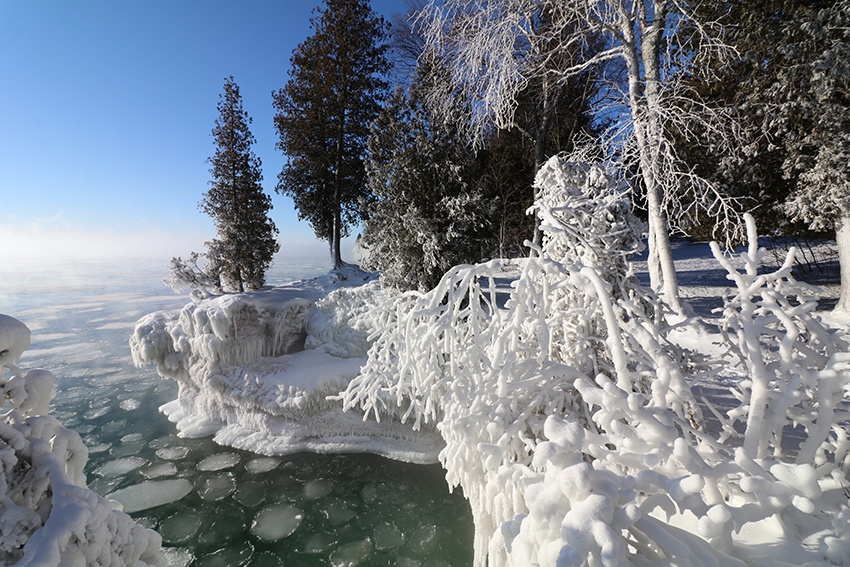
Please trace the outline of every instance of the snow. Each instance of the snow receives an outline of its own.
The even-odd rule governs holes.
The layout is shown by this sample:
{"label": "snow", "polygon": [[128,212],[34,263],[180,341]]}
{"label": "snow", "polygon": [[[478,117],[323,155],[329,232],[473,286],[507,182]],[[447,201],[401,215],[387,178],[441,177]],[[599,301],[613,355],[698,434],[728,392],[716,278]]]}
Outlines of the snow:
{"label": "snow", "polygon": [[[65,565],[106,565],[139,567],[161,565],[160,536],[136,523],[114,503],[88,489],[83,471],[88,458],[88,451],[77,433],[65,428],[48,411],[54,392],[54,377],[49,371],[36,369],[25,372],[16,365],[18,360],[29,344],[30,331],[23,323],[6,315],[0,315],[0,393],[8,405],[0,424],[0,561],[8,565],[47,567]],[[117,460],[104,467],[101,472],[108,474],[142,464],[134,460]]]}
{"label": "snow", "polygon": [[[475,522],[475,565],[702,565],[785,564],[846,564],[848,553],[846,474],[848,467],[848,327],[829,328],[816,313],[817,295],[791,277],[790,260],[774,270],[765,269],[753,222],[748,218],[750,245],[733,263],[715,247],[714,254],[732,290],[710,327],[676,317],[667,322],[664,304],[636,280],[630,267],[608,243],[619,239],[625,250],[636,225],[616,203],[616,188],[604,183],[586,184],[586,169],[553,160],[547,168],[562,168],[562,175],[550,175],[558,184],[575,183],[575,190],[543,186],[536,208],[545,232],[541,257],[526,260],[503,308],[496,298],[499,263],[455,267],[427,294],[408,293],[382,305],[385,325],[375,336],[367,363],[342,396],[348,408],[359,408],[375,420],[398,416],[417,427],[435,423],[447,444],[439,456],[452,486],[460,486],[470,502]],[[696,397],[692,383],[719,385],[726,381],[732,388],[722,411],[710,400]],[[803,432],[804,442],[797,447],[785,436],[790,427]],[[698,353],[681,348],[683,344],[696,345]]]}
{"label": "snow", "polygon": [[136,364],[154,363],[162,376],[179,382],[179,398],[160,408],[177,426],[180,437],[213,437],[219,444],[276,457],[302,451],[323,452],[369,452],[415,463],[435,462],[443,441],[433,429],[417,431],[397,420],[383,423],[369,422],[352,413],[341,413],[341,401],[333,398],[355,378],[366,359],[371,311],[383,292],[372,275],[351,266],[310,281],[248,293],[214,297],[186,305],[179,314],[160,312],[149,315],[138,321],[130,343]]}
{"label": "snow", "polygon": [[[695,273],[681,279],[684,293],[719,299],[694,304],[700,320],[676,315],[638,279],[629,255],[639,251],[638,224],[604,169],[552,160],[538,179],[541,198],[535,205],[544,233],[539,257],[514,261],[516,271],[507,279],[503,261],[452,268],[432,292],[399,294],[383,288],[371,275],[350,267],[313,281],[194,301],[178,312],[156,312],[138,321],[130,342],[136,364],[154,364],[162,377],[178,382],[178,398],[161,407],[182,437],[211,436],[220,444],[264,455],[248,460],[227,449],[200,460],[191,478],[174,478],[190,449],[171,446],[167,438],[150,446],[164,462],[153,466],[133,454],[142,439],[124,437],[113,458],[95,472],[107,487],[111,476],[138,469],[145,481],[110,492],[112,503],[87,490],[82,472],[87,454],[80,438],[46,414],[53,392],[53,375],[43,370],[24,372],[15,365],[29,343],[29,329],[10,317],[0,316],[0,366],[9,408],[0,427],[3,475],[0,554],[23,565],[59,565],[105,557],[101,564],[155,565],[163,559],[158,535],[137,525],[126,514],[180,501],[193,492],[224,510],[207,533],[188,507],[159,523],[167,544],[203,537],[232,538],[225,507],[261,502],[263,485],[250,479],[237,486],[235,471],[276,475],[280,456],[298,452],[369,452],[415,463],[441,462],[450,487],[460,487],[469,501],[475,524],[475,562],[479,566],[847,565],[850,554],[850,510],[846,495],[850,453],[850,334],[846,318],[818,313],[818,291],[794,280],[789,259],[769,268],[750,219],[750,245],[732,257],[715,246],[691,263]],[[334,566],[368,563],[373,554],[406,546],[426,558],[436,545],[437,525],[408,531],[386,519],[366,539],[342,545],[318,533],[305,544],[304,553],[328,553]],[[250,531],[264,543],[285,539],[301,528],[305,513],[294,503],[278,502],[255,514]],[[345,527],[360,510],[340,498],[332,479],[314,478],[304,484],[302,505],[317,504],[331,526]],[[251,543],[229,545],[196,560],[204,564],[241,561],[255,553]],[[23,458],[50,480],[49,491],[20,471]],[[110,416],[111,403],[88,403],[87,418]],[[379,486],[363,487],[365,503],[382,497]],[[169,553],[168,561],[186,564],[196,559]],[[106,426],[118,430],[127,422],[119,418]],[[35,486],[32,492],[8,487]]]}

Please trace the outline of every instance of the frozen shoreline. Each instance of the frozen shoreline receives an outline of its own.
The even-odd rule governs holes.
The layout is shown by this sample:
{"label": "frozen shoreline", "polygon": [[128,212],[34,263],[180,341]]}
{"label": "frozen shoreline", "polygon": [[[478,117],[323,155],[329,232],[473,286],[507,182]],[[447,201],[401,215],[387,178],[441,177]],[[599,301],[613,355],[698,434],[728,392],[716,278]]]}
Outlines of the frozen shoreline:
{"label": "frozen shoreline", "polygon": [[211,436],[220,444],[275,457],[303,451],[322,453],[371,453],[411,463],[435,463],[444,443],[432,426],[417,431],[395,419],[378,423],[363,419],[362,412],[342,412],[342,401],[330,399],[344,390],[366,361],[368,317],[358,318],[358,313],[368,314],[373,294],[380,293],[378,285],[359,287],[376,277],[352,267],[310,280],[251,293],[227,295],[188,304],[178,313],[156,312],[138,321],[130,343],[136,365],[154,363],[160,376],[177,381],[179,397],[161,408],[184,438]]}

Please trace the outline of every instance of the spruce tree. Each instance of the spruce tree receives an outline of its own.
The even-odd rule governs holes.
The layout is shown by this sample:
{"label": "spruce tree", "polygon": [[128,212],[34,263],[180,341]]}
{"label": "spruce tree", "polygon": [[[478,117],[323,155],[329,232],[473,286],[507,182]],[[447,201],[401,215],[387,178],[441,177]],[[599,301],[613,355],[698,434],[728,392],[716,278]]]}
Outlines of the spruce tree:
{"label": "spruce tree", "polygon": [[277,228],[269,216],[271,198],[262,191],[261,161],[251,149],[255,140],[248,127],[252,120],[243,109],[239,88],[232,76],[225,80],[223,93],[218,104],[219,115],[212,133],[216,146],[215,154],[209,159],[212,181],[199,206],[206,213],[212,217],[217,231],[217,238],[207,243],[208,268],[218,272],[220,287],[223,291],[238,292],[258,289],[264,285],[266,272],[279,245],[276,240]]}
{"label": "spruce tree", "polygon": [[287,84],[273,95],[273,103],[276,110],[275,125],[279,135],[278,149],[288,158],[278,178],[277,192],[292,197],[300,218],[309,221],[317,237],[329,241],[333,268],[343,266],[339,241],[349,233],[350,227],[362,218],[361,204],[369,198],[366,190],[364,158],[370,125],[378,113],[388,85],[384,78],[388,70],[384,42],[386,31],[384,20],[373,12],[367,0],[327,0],[324,9],[317,9],[310,23],[315,33],[294,50]]}

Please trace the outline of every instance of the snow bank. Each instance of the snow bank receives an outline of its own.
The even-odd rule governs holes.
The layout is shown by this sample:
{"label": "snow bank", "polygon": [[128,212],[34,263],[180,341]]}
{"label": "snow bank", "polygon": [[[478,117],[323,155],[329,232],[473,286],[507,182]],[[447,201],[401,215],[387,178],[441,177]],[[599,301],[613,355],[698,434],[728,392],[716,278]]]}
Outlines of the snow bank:
{"label": "snow bank", "polygon": [[159,375],[179,382],[179,397],[161,408],[184,437],[211,436],[219,443],[268,455],[280,455],[303,451],[326,452],[369,452],[412,462],[435,462],[443,442],[433,429],[417,431],[397,421],[378,424],[341,411],[341,401],[332,399],[355,378],[366,359],[373,307],[382,293],[373,275],[348,267],[312,281],[242,294],[233,294],[206,299],[186,305],[179,314],[158,312],[144,317],[137,324],[130,342],[135,364],[155,363]]}
{"label": "snow bank", "polygon": [[[732,357],[709,360],[676,346],[673,336],[686,326],[668,327],[662,302],[638,283],[621,257],[633,241],[636,225],[616,188],[599,168],[573,165],[553,157],[538,177],[544,197],[536,205],[546,233],[541,257],[527,259],[503,309],[496,300],[497,262],[453,268],[429,294],[409,293],[384,306],[386,325],[377,333],[366,366],[342,395],[347,407],[364,409],[368,417],[399,416],[417,426],[436,424],[447,445],[440,454],[449,481],[469,498],[475,523],[475,565],[554,566],[847,565],[850,554],[850,511],[847,494],[850,358],[847,337],[824,326],[815,315],[811,291],[793,280],[787,265],[772,273],[760,273],[755,231],[750,218],[751,248],[742,255],[743,273],[716,253],[735,289],[720,318],[722,334],[713,336]],[[696,378],[709,382],[721,374],[738,376],[734,391],[741,404],[724,413],[694,396],[689,384]],[[795,428],[807,439],[800,447],[788,447],[781,434]],[[705,426],[704,409],[719,427]]]}
{"label": "snow bank", "polygon": [[47,412],[54,393],[54,376],[45,370],[31,370],[25,373],[15,364],[29,344],[30,331],[22,322],[5,315],[0,315],[0,393],[9,405],[0,426],[0,560],[5,565],[31,566],[88,565],[131,566],[161,565],[164,559],[160,553],[161,539],[158,534],[137,524],[115,504],[88,489],[83,471],[88,457],[88,451],[78,434],[65,428]]}

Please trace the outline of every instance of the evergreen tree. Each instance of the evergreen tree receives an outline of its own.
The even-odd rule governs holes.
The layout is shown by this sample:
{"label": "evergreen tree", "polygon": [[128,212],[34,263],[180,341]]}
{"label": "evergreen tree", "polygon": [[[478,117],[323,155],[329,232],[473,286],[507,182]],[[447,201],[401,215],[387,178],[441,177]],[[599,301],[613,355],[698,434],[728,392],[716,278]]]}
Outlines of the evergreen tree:
{"label": "evergreen tree", "polygon": [[277,191],[292,197],[300,218],[308,220],[317,237],[328,240],[334,269],[341,266],[340,241],[362,217],[361,204],[369,198],[365,188],[364,156],[370,125],[377,115],[387,87],[384,77],[388,69],[385,53],[386,24],[371,9],[368,0],[327,0],[325,10],[317,9],[310,23],[315,33],[293,51],[287,85],[272,95],[276,111],[275,125],[279,135],[278,148],[285,154],[287,161],[278,177]]}
{"label": "evergreen tree", "polygon": [[[377,199],[370,206],[365,232],[358,244],[367,252],[361,261],[366,268],[381,271],[383,282],[399,289],[429,290],[438,283],[444,273],[455,265],[480,261],[491,251],[493,244],[489,222],[493,215],[494,201],[486,198],[478,181],[482,170],[474,154],[462,138],[456,125],[438,120],[413,88],[408,96],[400,87],[392,95],[386,108],[375,122],[370,140],[367,167],[369,187]],[[462,117],[466,114],[459,108],[455,116]]]}
{"label": "evergreen tree", "polygon": [[703,98],[734,104],[741,112],[742,124],[748,132],[746,160],[731,160],[722,152],[691,149],[690,161],[698,167],[714,169],[716,176],[758,204],[757,214],[761,226],[767,226],[786,235],[799,236],[806,230],[835,234],[838,243],[842,282],[838,309],[850,310],[850,137],[850,2],[846,0],[714,0],[700,6],[711,15],[722,15],[738,25],[724,27],[728,42],[735,46],[740,56],[734,61],[692,78],[691,83]]}
{"label": "evergreen tree", "polygon": [[221,290],[233,292],[258,289],[264,285],[266,271],[279,247],[275,237],[278,230],[268,215],[272,206],[270,197],[263,192],[262,185],[261,161],[251,150],[254,140],[248,126],[252,120],[243,109],[239,88],[232,76],[225,80],[223,93],[217,106],[219,114],[212,132],[216,146],[215,154],[210,158],[212,181],[200,204],[200,209],[212,217],[217,231],[217,238],[207,243],[207,270],[217,271]]}

